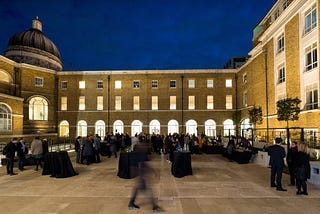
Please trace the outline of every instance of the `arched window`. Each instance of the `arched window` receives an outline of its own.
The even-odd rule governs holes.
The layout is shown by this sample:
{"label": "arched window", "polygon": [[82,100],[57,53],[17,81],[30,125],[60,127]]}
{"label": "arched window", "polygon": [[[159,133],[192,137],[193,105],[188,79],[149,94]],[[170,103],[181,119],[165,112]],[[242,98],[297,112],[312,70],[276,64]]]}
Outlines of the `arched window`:
{"label": "arched window", "polygon": [[82,120],[80,120],[77,125],[77,136],[79,136],[83,137],[87,136],[87,125],[86,121]]}
{"label": "arched window", "polygon": [[134,120],[131,125],[131,136],[134,136],[136,134],[140,134],[142,131],[142,122],[138,120]]}
{"label": "arched window", "polygon": [[59,125],[59,136],[62,137],[69,137],[69,125],[68,121],[64,120],[65,121],[61,121]]}
{"label": "arched window", "polygon": [[124,126],[122,121],[120,120],[116,120],[113,125],[114,134],[119,133],[119,134],[123,134],[124,130]]}
{"label": "arched window", "polygon": [[95,124],[95,134],[97,134],[101,137],[104,138],[105,134],[105,122],[101,120],[98,120]]}
{"label": "arched window", "polygon": [[174,120],[170,120],[168,123],[168,134],[179,133],[179,125],[178,121]]}
{"label": "arched window", "polygon": [[251,138],[252,132],[252,125],[249,118],[247,118],[243,120],[240,125],[241,131],[241,136],[249,138],[250,136]]}
{"label": "arched window", "polygon": [[210,120],[205,121],[205,135],[213,137],[214,136],[216,136],[216,124],[214,120],[208,119]]}
{"label": "arched window", "polygon": [[12,113],[8,106],[4,104],[0,103],[0,131],[11,131],[12,129]]}
{"label": "arched window", "polygon": [[149,125],[149,133],[152,134],[160,134],[160,122],[157,120],[152,120]]}
{"label": "arched window", "polygon": [[5,71],[0,69],[0,75],[1,77],[0,82],[11,83],[13,82],[11,76]]}
{"label": "arched window", "polygon": [[186,133],[188,133],[191,135],[195,134],[193,135],[197,136],[197,122],[194,120],[188,120],[186,123]]}
{"label": "arched window", "polygon": [[233,121],[230,119],[228,119],[223,122],[224,130],[224,136],[234,135],[234,128]]}
{"label": "arched window", "polygon": [[29,104],[29,119],[32,120],[48,120],[48,102],[42,97],[34,97],[30,99]]}

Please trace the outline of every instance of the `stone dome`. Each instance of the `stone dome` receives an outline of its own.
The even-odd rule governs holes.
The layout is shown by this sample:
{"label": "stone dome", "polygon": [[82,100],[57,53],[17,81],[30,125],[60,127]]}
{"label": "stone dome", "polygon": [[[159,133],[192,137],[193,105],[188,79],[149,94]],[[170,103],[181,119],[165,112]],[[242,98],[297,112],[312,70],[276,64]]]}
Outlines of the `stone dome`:
{"label": "stone dome", "polygon": [[9,39],[8,46],[7,50],[5,52],[5,56],[17,62],[30,64],[55,70],[62,70],[62,66],[60,53],[58,49],[54,43],[43,34],[42,29],[42,25],[40,21],[36,18],[32,23],[32,28],[26,31],[21,32],[14,35]]}

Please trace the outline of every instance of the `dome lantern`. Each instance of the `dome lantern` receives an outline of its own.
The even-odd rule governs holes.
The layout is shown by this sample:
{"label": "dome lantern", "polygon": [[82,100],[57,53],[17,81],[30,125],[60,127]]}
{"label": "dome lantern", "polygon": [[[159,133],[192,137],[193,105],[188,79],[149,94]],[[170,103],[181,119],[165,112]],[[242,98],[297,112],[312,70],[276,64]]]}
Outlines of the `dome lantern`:
{"label": "dome lantern", "polygon": [[34,29],[38,29],[36,30],[42,31],[42,24],[39,19],[37,15],[36,17],[33,21],[32,19],[32,28]]}

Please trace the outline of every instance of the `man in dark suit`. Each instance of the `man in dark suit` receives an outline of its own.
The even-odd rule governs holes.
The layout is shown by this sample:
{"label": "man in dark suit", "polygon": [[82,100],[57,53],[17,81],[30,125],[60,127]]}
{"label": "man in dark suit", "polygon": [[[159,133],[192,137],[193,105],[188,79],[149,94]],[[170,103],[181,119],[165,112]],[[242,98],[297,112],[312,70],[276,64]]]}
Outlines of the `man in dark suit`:
{"label": "man in dark suit", "polygon": [[[271,174],[271,187],[276,187],[277,191],[287,191],[286,189],[282,188],[281,180],[282,178],[282,173],[284,166],[284,159],[286,155],[285,150],[281,145],[282,139],[280,138],[276,138],[275,141],[276,144],[269,147],[268,150],[268,155],[270,156]],[[276,184],[275,182],[276,179]]]}

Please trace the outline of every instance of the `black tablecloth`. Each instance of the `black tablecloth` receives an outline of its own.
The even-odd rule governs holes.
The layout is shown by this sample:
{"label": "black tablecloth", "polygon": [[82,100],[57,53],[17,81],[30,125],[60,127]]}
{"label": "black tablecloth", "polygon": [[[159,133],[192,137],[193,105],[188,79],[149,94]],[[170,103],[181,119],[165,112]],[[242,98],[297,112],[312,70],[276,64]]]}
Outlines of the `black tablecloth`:
{"label": "black tablecloth", "polygon": [[109,156],[111,154],[110,149],[110,144],[105,143],[101,143],[100,146],[100,154],[103,156]]}
{"label": "black tablecloth", "polygon": [[43,168],[42,175],[51,175],[51,177],[62,178],[70,177],[76,175],[77,175],[72,165],[71,161],[67,152],[65,151],[61,151],[59,152],[49,152],[45,155],[44,160],[44,164]]}
{"label": "black tablecloth", "polygon": [[232,154],[233,160],[239,163],[240,164],[245,164],[249,163],[249,162],[251,158],[252,152],[250,151],[234,150]]}
{"label": "black tablecloth", "polygon": [[172,163],[171,170],[172,175],[179,178],[189,175],[192,175],[191,158],[191,152],[184,151],[182,152],[175,151]]}
{"label": "black tablecloth", "polygon": [[117,177],[118,175],[121,179],[122,178],[128,179],[136,177],[138,175],[137,171],[138,163],[141,162],[148,161],[148,157],[146,153],[141,152],[137,152],[133,151],[134,152],[121,152],[120,154],[118,168],[118,172]]}
{"label": "black tablecloth", "polygon": [[209,154],[223,154],[223,148],[222,144],[221,146],[211,146],[203,145],[202,150],[204,153]]}

